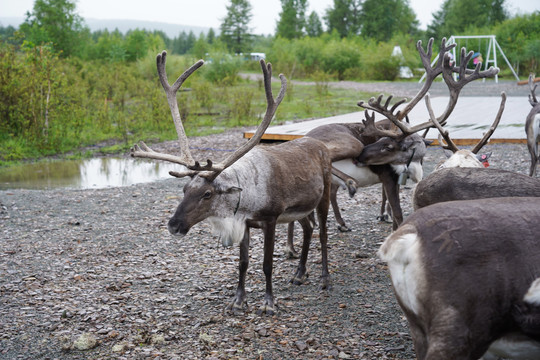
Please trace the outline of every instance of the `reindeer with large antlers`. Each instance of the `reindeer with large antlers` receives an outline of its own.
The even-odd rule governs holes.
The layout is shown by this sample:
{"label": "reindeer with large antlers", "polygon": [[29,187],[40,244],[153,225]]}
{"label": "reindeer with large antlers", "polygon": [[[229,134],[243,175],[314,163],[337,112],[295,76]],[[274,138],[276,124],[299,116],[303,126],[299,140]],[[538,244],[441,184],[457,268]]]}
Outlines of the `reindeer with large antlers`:
{"label": "reindeer with large antlers", "polygon": [[[461,89],[470,82],[481,78],[492,77],[499,71],[496,67],[481,72],[479,64],[474,70],[470,70],[465,67],[472,57],[473,52],[466,53],[465,49],[461,49],[461,62],[459,68],[450,63],[449,52],[456,44],[446,45],[446,39],[442,40],[437,62],[432,67],[431,63],[433,39],[429,39],[426,52],[423,48],[420,40],[416,45],[422,62],[426,71],[426,81],[416,96],[401,109],[399,107],[405,103],[404,99],[392,104],[393,95],[383,101],[383,94],[376,98],[371,98],[367,104],[361,100],[358,105],[366,110],[364,124],[363,135],[378,138],[376,142],[366,145],[356,160],[363,164],[369,165],[371,169],[381,171],[389,180],[383,181],[384,190],[390,204],[394,221],[394,231],[403,219],[399,199],[399,185],[397,181],[398,177],[395,171],[391,171],[391,166],[396,152],[389,149],[402,149],[412,136],[421,137],[415,133],[434,126],[430,120],[411,127],[406,120],[410,112],[427,93],[434,80],[441,74],[449,90],[450,98],[445,110],[437,119],[440,124],[444,125],[455,107],[458,100]],[[373,115],[369,115],[368,110],[378,112],[394,125],[392,128],[379,126],[375,123]],[[455,73],[459,74],[458,81],[453,78]]]}
{"label": "reindeer with large antlers", "polygon": [[540,103],[537,99],[535,93],[537,85],[533,84],[534,80],[534,74],[530,74],[528,82],[530,90],[529,101],[532,107],[526,119],[525,128],[527,139],[527,143],[531,158],[531,163],[529,175],[531,177],[536,175],[537,166],[540,156],[538,149],[538,144],[540,141]]}
{"label": "reindeer with large antlers", "polygon": [[267,103],[266,113],[253,138],[221,163],[215,164],[209,160],[204,164],[194,161],[190,153],[186,134],[183,128],[176,99],[176,93],[185,79],[203,64],[202,59],[180,76],[171,87],[168,82],[165,70],[166,51],[157,56],[158,73],[169,103],[181,145],[181,156],[175,156],[155,152],[142,143],[132,149],[132,156],[170,161],[185,166],[185,171],[170,173],[175,177],[190,176],[191,180],[184,186],[184,197],[168,224],[170,234],[183,236],[196,224],[206,219],[210,220],[224,241],[240,244],[239,279],[235,297],[228,308],[234,312],[241,311],[246,303],[245,279],[249,261],[250,228],[262,228],[264,233],[264,272],[266,279],[266,290],[263,304],[258,313],[274,314],[275,305],[272,287],[272,274],[275,232],[276,224],[299,220],[304,231],[303,247],[297,271],[291,281],[296,284],[303,283],[307,275],[306,264],[313,228],[307,216],[315,209],[318,215],[322,261],[322,288],[327,290],[330,286],[327,257],[327,231],[326,226],[331,180],[331,163],[327,148],[321,141],[311,138],[304,138],[273,146],[256,146],[272,119],[285,93],[287,79],[281,74],[281,87],[278,97],[274,100],[271,87],[271,65],[261,60]]}

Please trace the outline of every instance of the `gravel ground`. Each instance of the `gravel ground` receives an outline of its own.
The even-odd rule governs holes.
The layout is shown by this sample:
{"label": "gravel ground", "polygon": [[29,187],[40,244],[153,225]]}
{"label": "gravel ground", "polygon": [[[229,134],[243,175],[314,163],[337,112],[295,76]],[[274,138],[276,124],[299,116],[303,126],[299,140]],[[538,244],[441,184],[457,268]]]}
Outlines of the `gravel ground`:
{"label": "gravel ground", "polygon": [[[317,239],[313,241],[308,266],[311,276],[307,284],[300,286],[288,284],[298,263],[283,257],[287,229],[283,224],[278,227],[274,266],[274,288],[278,309],[276,316],[259,316],[254,313],[263,300],[265,279],[262,270],[262,232],[252,231],[251,260],[247,277],[248,309],[244,315],[236,316],[224,312],[225,304],[233,298],[237,282],[238,248],[222,248],[205,222],[196,226],[181,240],[168,235],[166,223],[179,202],[184,180],[170,179],[127,187],[93,190],[0,190],[0,359],[144,359],[414,359],[414,353],[406,322],[394,298],[386,266],[376,256],[377,249],[391,230],[391,224],[376,222],[380,198],[380,185],[363,188],[350,200],[343,190],[338,195],[345,220],[354,230],[348,233],[339,233],[332,213],[329,218],[329,265],[333,286],[330,292],[318,290],[320,269],[320,253]],[[484,151],[493,151],[491,166],[527,173],[529,161],[526,145],[487,145]],[[232,149],[243,142],[240,128],[223,134],[192,139],[192,147]],[[424,172],[429,173],[444,156],[439,148],[428,148]],[[195,158],[220,160],[226,151],[195,151]],[[411,187],[407,185],[401,194],[405,217],[411,213],[410,201]],[[157,145],[160,150],[174,149],[174,141]],[[298,232],[296,246],[301,246]]]}

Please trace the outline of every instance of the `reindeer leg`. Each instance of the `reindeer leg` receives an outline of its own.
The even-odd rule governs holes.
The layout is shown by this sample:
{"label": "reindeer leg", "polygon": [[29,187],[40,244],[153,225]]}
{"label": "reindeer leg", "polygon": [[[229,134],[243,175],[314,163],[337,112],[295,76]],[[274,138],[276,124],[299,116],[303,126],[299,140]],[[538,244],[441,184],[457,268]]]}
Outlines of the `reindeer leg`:
{"label": "reindeer leg", "polygon": [[233,314],[237,315],[243,312],[244,305],[247,305],[246,298],[245,283],[246,273],[248,268],[249,262],[249,241],[250,243],[249,227],[246,227],[243,238],[240,244],[239,276],[239,280],[237,289],[235,297],[232,303],[227,306],[227,310],[230,310]]}
{"label": "reindeer leg", "polygon": [[287,259],[296,259],[300,257],[296,251],[295,252],[293,240],[294,242],[294,221],[288,224],[287,244],[286,246],[285,255]]}
{"label": "reindeer leg", "polygon": [[391,214],[390,216],[386,210],[387,200],[387,198],[386,193],[384,189],[384,185],[382,185],[382,198],[380,214],[376,219],[382,222],[390,222]]}
{"label": "reindeer leg", "polygon": [[336,221],[338,224],[338,229],[342,232],[347,232],[351,231],[351,230],[345,223],[341,215],[338,203],[337,202],[337,192],[339,188],[337,185],[333,184],[331,185],[330,200]]}
{"label": "reindeer leg", "polygon": [[384,187],[384,191],[391,208],[392,212],[393,222],[393,230],[396,230],[403,221],[403,217],[401,208],[400,203],[399,194],[399,190],[398,177],[387,164],[385,170],[379,173],[379,177]]}
{"label": "reindeer leg", "polygon": [[317,212],[319,223],[319,233],[321,249],[322,264],[322,270],[320,290],[331,290],[331,284],[330,277],[328,269],[327,238],[327,219],[329,208],[330,197],[331,187],[331,183],[330,179],[325,187],[324,194],[320,202],[317,207]]}
{"label": "reindeer leg", "polygon": [[300,219],[299,222],[301,224],[303,231],[303,242],[300,260],[297,270],[294,276],[290,282],[296,285],[300,285],[305,283],[307,279],[308,275],[306,268],[307,259],[311,240],[313,231],[313,227],[308,216],[307,218]]}
{"label": "reindeer leg", "polygon": [[266,280],[266,290],[263,304],[257,312],[259,316],[263,314],[272,315],[275,313],[274,300],[272,284],[273,256],[274,252],[275,234],[276,220],[267,222],[263,228],[264,232],[264,251],[263,270]]}
{"label": "reindeer leg", "polygon": [[529,176],[533,177],[536,176],[537,163],[538,163],[539,158],[538,147],[538,143],[536,139],[528,139],[528,149],[530,153],[531,158],[531,162]]}

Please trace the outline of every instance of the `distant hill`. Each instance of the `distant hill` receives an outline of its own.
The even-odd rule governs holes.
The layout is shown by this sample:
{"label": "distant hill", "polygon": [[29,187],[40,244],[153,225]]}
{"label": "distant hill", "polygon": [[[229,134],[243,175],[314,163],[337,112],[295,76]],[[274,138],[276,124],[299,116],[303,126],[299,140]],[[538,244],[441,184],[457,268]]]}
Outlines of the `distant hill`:
{"label": "distant hill", "polygon": [[[125,34],[127,31],[135,29],[145,29],[150,31],[157,30],[161,30],[171,38],[177,37],[184,30],[188,35],[191,30],[197,36],[202,32],[206,32],[211,28],[176,24],[149,21],[135,20],[122,20],[124,19],[111,20],[95,19],[89,18],[85,19],[85,22],[92,32],[99,30],[106,29],[113,32],[116,29]],[[0,25],[6,27],[10,25],[17,28],[25,19],[21,17],[0,17]],[[218,33],[219,29],[213,29]]]}

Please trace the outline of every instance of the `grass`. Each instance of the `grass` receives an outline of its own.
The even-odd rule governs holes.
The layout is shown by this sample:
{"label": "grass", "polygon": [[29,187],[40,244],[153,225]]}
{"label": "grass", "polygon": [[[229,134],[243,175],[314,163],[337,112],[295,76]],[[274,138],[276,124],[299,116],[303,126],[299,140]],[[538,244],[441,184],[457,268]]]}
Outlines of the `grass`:
{"label": "grass", "polygon": [[[79,143],[62,148],[62,153],[48,153],[44,155],[34,151],[31,144],[21,139],[11,139],[3,144],[4,149],[9,149],[10,156],[0,156],[0,167],[13,165],[25,161],[39,161],[40,159],[53,157],[74,159],[87,158],[97,153],[118,154],[126,153],[133,144],[141,140],[152,143],[176,139],[177,137],[172,118],[166,104],[165,95],[161,101],[163,106],[158,125],[155,118],[139,116],[131,123],[124,119],[121,127],[112,122],[107,128],[116,128],[111,133],[107,133],[90,121],[82,131]],[[201,107],[197,102],[195,91],[179,94],[180,108],[186,107],[188,111],[183,117],[185,130],[188,136],[202,136],[220,133],[228,129],[236,127],[256,126],[260,123],[266,109],[266,99],[261,81],[252,81],[242,80],[235,85],[224,88],[212,87],[212,104]],[[272,126],[294,121],[327,117],[361,110],[356,104],[361,99],[367,99],[374,94],[363,93],[354,90],[329,88],[324,86],[319,86],[289,83],[285,97],[277,111]],[[274,98],[279,91],[279,83],[273,83]],[[115,114],[125,119],[127,115]],[[128,113],[134,110],[126,109]]]}

